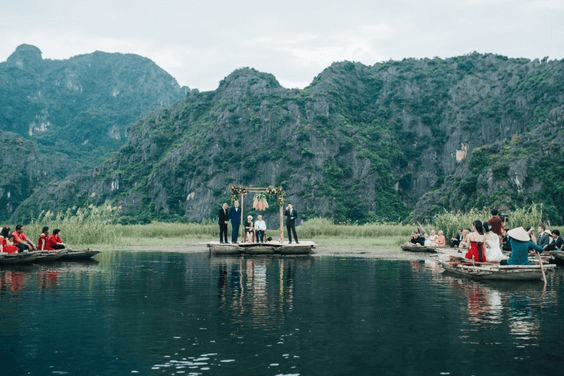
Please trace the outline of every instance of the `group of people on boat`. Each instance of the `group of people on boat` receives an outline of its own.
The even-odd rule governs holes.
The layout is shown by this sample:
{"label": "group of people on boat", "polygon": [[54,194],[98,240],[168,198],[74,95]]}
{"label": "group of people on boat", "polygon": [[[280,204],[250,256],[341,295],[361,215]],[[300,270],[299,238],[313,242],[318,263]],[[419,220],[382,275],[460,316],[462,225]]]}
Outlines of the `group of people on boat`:
{"label": "group of people on boat", "polygon": [[[229,222],[231,222],[232,231],[231,232],[231,243],[234,244],[238,243],[239,234],[239,230],[241,222],[241,211],[238,200],[234,200],[232,208],[226,203],[224,203],[218,213],[218,219],[220,243],[228,243],[227,239],[228,227]],[[254,223],[252,215],[248,215],[244,225],[244,234],[243,242],[263,243],[271,239],[266,237],[267,226],[262,215],[258,215]],[[288,203],[284,212],[286,227],[290,245],[294,239],[295,243],[299,243],[295,226],[298,213],[294,208],[292,204]]]}
{"label": "group of people on boat", "polygon": [[[530,251],[540,252],[547,251],[564,251],[564,240],[560,235],[559,229],[548,231],[543,223],[538,226],[538,237],[534,228],[527,229],[520,227],[507,230],[505,221],[498,210],[494,209],[491,212],[492,216],[487,221],[475,220],[471,229],[459,229],[457,234],[451,241],[452,247],[466,251],[464,258],[478,262],[493,262],[505,265],[527,265]],[[409,242],[423,246],[443,248],[446,242],[441,231],[437,233],[433,231],[429,237],[422,226],[423,230],[417,228],[411,235]],[[510,257],[504,255],[503,250],[510,252]]]}
{"label": "group of people on boat", "polygon": [[53,251],[66,248],[60,237],[60,229],[54,229],[52,233],[49,232],[49,227],[45,226],[42,228],[42,232],[39,236],[37,242],[37,247],[28,237],[24,231],[25,229],[23,225],[17,224],[14,231],[10,231],[10,227],[6,226],[0,229],[0,253],[17,253],[37,251]]}
{"label": "group of people on boat", "polygon": [[421,225],[421,229],[417,228],[411,233],[410,238],[410,242],[413,244],[418,244],[422,246],[431,247],[446,248],[446,238],[442,230],[436,231],[433,229],[428,237],[425,230]]}

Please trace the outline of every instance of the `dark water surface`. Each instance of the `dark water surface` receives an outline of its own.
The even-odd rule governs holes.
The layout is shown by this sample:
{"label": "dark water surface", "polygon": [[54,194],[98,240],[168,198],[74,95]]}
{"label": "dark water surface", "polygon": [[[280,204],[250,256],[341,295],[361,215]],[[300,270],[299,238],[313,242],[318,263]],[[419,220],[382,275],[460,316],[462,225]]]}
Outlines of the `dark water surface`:
{"label": "dark water surface", "polygon": [[211,258],[205,253],[197,254],[112,252],[99,255],[99,263],[68,263],[0,269],[0,375],[408,375],[564,375],[564,335],[563,272],[559,270],[551,276],[545,292],[541,283],[476,283],[443,275],[434,262],[388,261],[356,258],[312,257]]}

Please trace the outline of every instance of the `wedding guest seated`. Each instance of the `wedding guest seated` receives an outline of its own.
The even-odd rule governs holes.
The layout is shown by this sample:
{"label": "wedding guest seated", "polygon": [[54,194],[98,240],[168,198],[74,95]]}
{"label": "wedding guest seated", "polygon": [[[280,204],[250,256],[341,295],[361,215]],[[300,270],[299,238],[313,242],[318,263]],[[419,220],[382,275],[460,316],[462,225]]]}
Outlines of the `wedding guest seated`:
{"label": "wedding guest seated", "polygon": [[13,236],[10,232],[10,228],[8,227],[3,227],[0,233],[0,252],[9,253],[15,253],[18,251],[18,247],[14,245],[13,240]]}
{"label": "wedding guest seated", "polygon": [[436,247],[437,245],[436,240],[437,242],[438,235],[436,231],[434,230],[432,230],[431,235],[426,239],[425,240],[424,245],[430,247]]}
{"label": "wedding guest seated", "polygon": [[452,247],[456,248],[459,247],[463,237],[462,234],[463,230],[462,228],[458,230],[456,234],[451,240]]}
{"label": "wedding guest seated", "polygon": [[439,248],[444,248],[446,245],[446,239],[442,230],[439,230],[437,238],[436,243]]}
{"label": "wedding guest seated", "polygon": [[52,234],[49,238],[46,245],[46,249],[49,250],[58,250],[63,249],[67,246],[63,243],[59,234],[60,233],[60,229],[54,229]]}
{"label": "wedding guest seated", "polygon": [[244,238],[245,242],[255,242],[255,234],[254,229],[253,218],[250,214],[247,218],[247,220],[244,225],[245,231],[245,236]]}
{"label": "wedding guest seated", "polygon": [[551,232],[547,230],[546,229],[544,224],[540,224],[538,227],[538,231],[537,244],[543,247],[549,244],[551,239]]}
{"label": "wedding guest seated", "polygon": [[485,221],[483,225],[485,234],[484,239],[486,258],[488,262],[500,262],[504,257],[500,247],[500,239],[498,235],[492,231],[491,223]]}
{"label": "wedding guest seated", "polygon": [[466,236],[466,238],[469,242],[469,247],[467,252],[465,258],[480,262],[486,262],[487,260],[485,252],[484,241],[484,231],[483,222],[479,220],[475,220],[473,224],[473,231]]}
{"label": "wedding guest seated", "polygon": [[560,234],[559,230],[555,229],[556,230],[552,230],[551,234],[552,240],[549,244],[544,246],[544,250],[547,251],[560,251],[564,242],[564,241],[560,235]]}
{"label": "wedding guest seated", "polygon": [[530,237],[526,230],[522,227],[518,227],[507,231],[507,234],[511,248],[511,256],[506,260],[501,260],[500,265],[528,265],[528,256],[529,250],[534,250],[540,252],[544,251],[542,247],[530,241]]}
{"label": "wedding guest seated", "polygon": [[258,215],[256,220],[254,226],[256,237],[257,242],[262,243],[264,242],[265,235],[266,231],[266,224],[264,220],[263,219],[262,215]]}
{"label": "wedding guest seated", "polygon": [[425,242],[425,239],[421,232],[419,228],[418,228],[412,232],[410,238],[410,242],[413,244],[418,244],[423,246]]}
{"label": "wedding guest seated", "polygon": [[24,232],[24,226],[19,224],[17,224],[15,231],[11,234],[13,235],[14,243],[18,248],[19,252],[30,251],[36,251],[37,249],[33,243],[29,240]]}
{"label": "wedding guest seated", "polygon": [[45,225],[42,229],[42,232],[39,237],[37,241],[37,248],[39,251],[43,251],[48,250],[46,247],[47,242],[49,238],[49,227]]}
{"label": "wedding guest seated", "polygon": [[459,248],[464,249],[468,249],[470,246],[470,242],[468,239],[468,235],[470,234],[470,230],[466,229],[463,229],[462,232],[461,236],[461,240],[459,244]]}

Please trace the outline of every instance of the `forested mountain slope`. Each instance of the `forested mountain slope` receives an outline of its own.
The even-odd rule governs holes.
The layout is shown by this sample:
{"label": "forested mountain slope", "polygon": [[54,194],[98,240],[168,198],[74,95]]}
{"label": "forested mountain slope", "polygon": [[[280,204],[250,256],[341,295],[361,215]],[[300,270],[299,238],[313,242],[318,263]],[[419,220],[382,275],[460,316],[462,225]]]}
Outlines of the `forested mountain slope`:
{"label": "forested mountain slope", "polygon": [[230,197],[230,184],[261,186],[280,185],[286,189],[288,197],[305,216],[327,216],[339,221],[401,220],[411,213],[421,219],[443,210],[522,205],[532,201],[543,202],[551,220],[562,222],[564,180],[562,151],[564,111],[564,61],[512,59],[496,55],[473,54],[446,59],[410,59],[380,63],[370,66],[349,62],[335,63],[319,74],[309,87],[302,90],[282,88],[272,75],[245,68],[237,70],[223,80],[216,91],[190,94],[182,101],[166,109],[157,110],[131,126],[128,141],[116,156],[89,173],[52,185],[36,194],[21,207],[17,214],[24,217],[41,208],[102,203],[110,199],[135,221],[145,221],[153,218],[200,220],[214,216],[220,203]]}
{"label": "forested mountain slope", "polygon": [[[96,52],[71,58],[67,60],[44,60],[38,47],[28,45],[20,45],[7,61],[0,64],[0,136],[5,140],[19,140],[33,151],[34,163],[27,163],[30,156],[21,154],[21,144],[15,145],[9,142],[0,145],[2,156],[0,174],[0,218],[3,218],[35,189],[38,182],[45,184],[55,178],[60,179],[71,173],[82,171],[84,167],[92,168],[127,141],[127,125],[159,107],[167,107],[186,95],[187,88],[180,88],[176,80],[147,58],[129,54]],[[27,181],[24,186],[16,182]]]}

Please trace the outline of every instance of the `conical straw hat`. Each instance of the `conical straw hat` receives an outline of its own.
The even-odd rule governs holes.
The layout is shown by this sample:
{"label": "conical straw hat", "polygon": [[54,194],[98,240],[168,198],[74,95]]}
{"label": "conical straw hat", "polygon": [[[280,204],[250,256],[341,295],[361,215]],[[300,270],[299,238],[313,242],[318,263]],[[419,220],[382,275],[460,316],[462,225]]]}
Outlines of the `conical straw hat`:
{"label": "conical straw hat", "polygon": [[529,241],[530,239],[529,235],[526,230],[522,227],[518,227],[513,229],[512,229],[507,232],[507,235],[516,240],[521,241]]}

